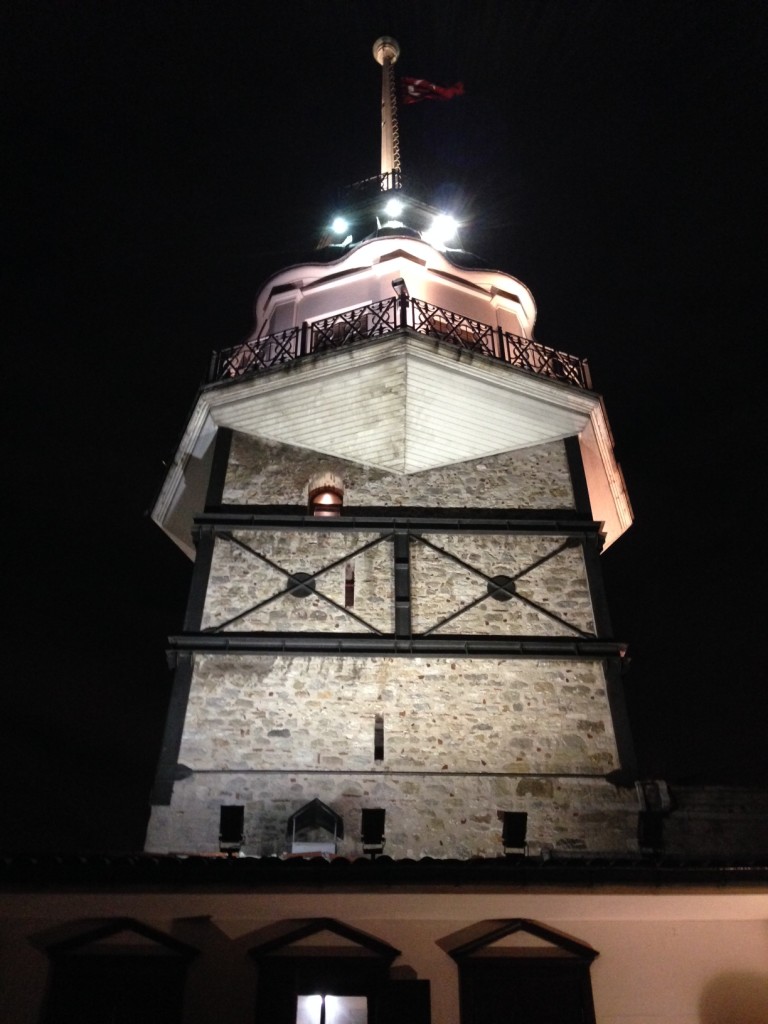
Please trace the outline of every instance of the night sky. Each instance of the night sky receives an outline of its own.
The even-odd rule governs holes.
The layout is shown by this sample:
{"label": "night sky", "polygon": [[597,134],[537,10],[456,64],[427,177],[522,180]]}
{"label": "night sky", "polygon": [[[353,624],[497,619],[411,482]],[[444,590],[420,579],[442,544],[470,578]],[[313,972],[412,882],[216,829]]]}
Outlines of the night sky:
{"label": "night sky", "polygon": [[537,302],[539,341],[589,359],[596,390],[604,394],[637,523],[602,559],[615,634],[631,646],[626,693],[642,773],[674,783],[767,784],[764,526],[765,430],[761,417],[765,250],[764,75],[767,8],[761,1],[499,0],[316,0],[275,5],[253,2],[50,1],[7,4],[0,25],[11,193],[3,311],[9,521],[3,534],[5,610],[1,851],[133,851],[141,848],[171,678],[165,663],[165,637],[180,628],[191,564],[147,517],[213,350],[236,344],[250,331],[253,298],[263,278],[313,246],[336,209],[337,188],[379,172],[379,70],[370,51],[382,33],[400,40],[400,73],[466,86],[465,97],[401,110],[403,170],[423,183],[433,203],[458,211],[465,246],[528,284]]}

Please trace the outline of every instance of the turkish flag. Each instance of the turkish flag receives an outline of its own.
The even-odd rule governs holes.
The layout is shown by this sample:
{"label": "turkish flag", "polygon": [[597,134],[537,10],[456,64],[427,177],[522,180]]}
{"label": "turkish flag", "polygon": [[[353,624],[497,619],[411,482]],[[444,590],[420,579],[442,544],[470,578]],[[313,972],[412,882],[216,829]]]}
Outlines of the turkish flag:
{"label": "turkish flag", "polygon": [[464,94],[464,88],[463,83],[459,82],[447,87],[440,86],[423,79],[407,77],[400,77],[400,95],[402,104],[411,104],[420,102],[424,100],[448,100]]}

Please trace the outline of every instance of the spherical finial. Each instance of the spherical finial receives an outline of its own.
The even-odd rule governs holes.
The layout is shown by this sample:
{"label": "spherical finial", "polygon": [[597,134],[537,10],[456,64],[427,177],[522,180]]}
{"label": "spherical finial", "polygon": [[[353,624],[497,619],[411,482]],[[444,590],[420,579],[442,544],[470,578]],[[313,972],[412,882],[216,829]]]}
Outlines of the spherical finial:
{"label": "spherical finial", "polygon": [[373,46],[373,55],[375,60],[382,66],[387,59],[392,65],[396,62],[400,53],[400,48],[398,43],[394,38],[383,36],[376,40]]}

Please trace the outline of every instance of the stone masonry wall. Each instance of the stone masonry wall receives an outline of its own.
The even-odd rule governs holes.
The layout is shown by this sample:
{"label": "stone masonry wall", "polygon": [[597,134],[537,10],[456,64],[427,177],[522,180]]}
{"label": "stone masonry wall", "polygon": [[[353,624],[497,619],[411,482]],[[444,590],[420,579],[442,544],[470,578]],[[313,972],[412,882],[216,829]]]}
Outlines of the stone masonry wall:
{"label": "stone masonry wall", "polygon": [[[619,767],[601,662],[589,661],[464,658],[219,655],[197,656],[179,760],[194,770],[235,770],[467,772],[605,773]],[[384,760],[374,759],[374,725],[377,714],[384,719]]]}
{"label": "stone masonry wall", "polygon": [[[239,631],[368,631],[367,626],[344,612],[346,559],[355,570],[354,613],[379,632],[391,633],[394,629],[392,546],[391,542],[371,543],[379,540],[379,534],[366,532],[238,531],[234,537],[250,548],[250,552],[222,537],[217,537],[204,612],[203,629],[231,619],[259,602],[268,601],[264,606],[234,621],[230,628]],[[289,573],[318,573],[332,565],[316,579],[317,594],[304,597],[276,596],[286,589]],[[326,594],[338,607],[323,599],[319,594]]]}
{"label": "stone masonry wall", "polygon": [[[394,579],[392,542],[372,532],[300,530],[292,531],[253,531],[236,531],[235,542],[223,537],[217,538],[204,613],[203,628],[223,626],[238,631],[394,632]],[[425,534],[411,542],[412,629],[417,635],[431,630],[450,617],[436,632],[506,635],[572,635],[595,632],[582,549],[554,536]],[[314,594],[298,597],[285,592],[291,573],[319,573]],[[487,578],[499,575],[516,578],[516,596],[502,602],[488,595]],[[347,613],[344,608],[347,597],[347,572],[354,572],[354,600]]]}
{"label": "stone masonry wall", "polygon": [[502,575],[515,578],[516,597],[504,602],[487,596],[436,631],[505,635],[574,635],[577,631],[593,633],[595,629],[583,555],[579,546],[568,546],[563,537],[539,536],[423,534],[423,542],[412,543],[411,579],[414,633],[423,633],[464,606],[488,593],[487,577]]}
{"label": "stone masonry wall", "polygon": [[556,442],[408,475],[391,473],[287,445],[255,439],[236,432],[233,439],[223,501],[229,504],[280,504],[307,505],[308,481],[327,472],[340,478],[344,488],[344,504],[351,506],[389,506],[554,509],[572,509],[574,505],[572,487],[563,442]]}
{"label": "stone masonry wall", "polygon": [[[154,807],[146,847],[150,850],[216,852],[220,805],[239,802],[246,807],[247,852],[263,856],[286,852],[285,824],[292,813],[317,796],[344,817],[347,833],[338,853],[360,853],[359,820],[362,807],[387,809],[387,853],[395,857],[499,855],[501,811],[528,810],[530,843],[538,848],[624,850],[635,844],[636,800],[602,778],[619,765],[602,662],[596,660],[250,655],[197,655],[179,759],[194,774],[176,783],[170,807]],[[394,632],[394,575],[392,540],[373,531],[327,530],[244,530],[216,540],[202,627],[241,631]],[[559,536],[435,532],[411,538],[411,607],[414,632],[573,636],[595,630],[582,550]],[[234,435],[223,503],[306,506],[309,486],[323,476],[341,481],[346,507],[573,509],[573,493],[562,441],[408,476],[387,473],[287,446]],[[301,597],[282,594],[292,573],[318,573],[315,593]],[[488,595],[488,576],[515,577],[515,596],[502,601]],[[383,722],[383,754],[373,744],[376,721]],[[350,601],[350,565],[354,576],[354,600]]]}
{"label": "stone masonry wall", "polygon": [[663,833],[665,853],[701,857],[739,856],[748,858],[756,863],[768,857],[768,790],[721,786],[698,787],[672,785],[670,789],[671,809],[664,819]]}
{"label": "stone masonry wall", "polygon": [[360,831],[361,809],[368,807],[386,807],[386,854],[394,858],[498,856],[502,855],[500,811],[527,811],[529,853],[538,854],[549,849],[559,852],[598,851],[622,854],[636,850],[637,801],[633,790],[621,790],[600,779],[513,778],[496,776],[436,776],[419,778],[371,773],[343,776],[327,774],[198,773],[176,785],[171,806],[153,808],[146,848],[148,852],[213,853],[218,851],[219,808],[223,803],[244,805],[246,842],[242,852],[254,856],[277,856],[290,852],[285,825],[292,814],[316,796],[344,818],[345,838],[337,844],[337,854],[349,857],[362,855]]}

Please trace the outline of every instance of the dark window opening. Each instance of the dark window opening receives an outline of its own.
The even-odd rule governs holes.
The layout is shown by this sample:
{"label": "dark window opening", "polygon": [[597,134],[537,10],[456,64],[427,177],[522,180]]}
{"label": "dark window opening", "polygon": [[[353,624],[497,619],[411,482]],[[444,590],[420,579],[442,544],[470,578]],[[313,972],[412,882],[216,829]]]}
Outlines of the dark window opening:
{"label": "dark window opening", "polygon": [[374,729],[374,760],[379,761],[383,761],[384,757],[384,721],[382,715],[376,715]]}
{"label": "dark window opening", "polygon": [[[571,937],[533,921],[514,919],[506,922],[489,921],[490,930],[448,950],[459,967],[460,1024],[508,1024],[513,1021],[524,1021],[528,1024],[596,1024],[590,977],[590,965],[598,951]],[[527,935],[539,940],[538,944],[529,944]],[[520,840],[519,832],[509,839]]]}
{"label": "dark window opening", "polygon": [[355,591],[355,572],[353,562],[347,562],[345,568],[345,590],[344,601],[345,607],[350,608],[354,607]]}
{"label": "dark window opening", "polygon": [[479,961],[462,967],[460,980],[461,1024],[504,1024],[518,1020],[533,1024],[594,1024],[594,1019],[588,966],[556,958],[522,958],[516,959]]}
{"label": "dark window opening", "polygon": [[385,826],[386,810],[382,808],[363,808],[361,812],[361,833],[363,854],[370,855],[373,860],[377,854],[382,853],[385,845]]}
{"label": "dark window opening", "polygon": [[135,1024],[181,1024],[187,967],[197,950],[138,921],[118,918],[109,921],[84,934],[58,942],[48,948],[51,964],[51,974],[41,1020],[45,1024]]}
{"label": "dark window opening", "polygon": [[244,842],[244,807],[240,805],[221,805],[220,810],[219,839],[220,850],[224,852],[233,853],[239,852]]}
{"label": "dark window opening", "polygon": [[526,841],[528,818],[527,812],[502,812],[502,842],[504,850],[506,856],[518,855],[527,853],[527,841]]}
{"label": "dark window opening", "polygon": [[115,1024],[134,1024],[139,1021],[155,1024],[181,1024],[186,965],[154,957],[105,955],[81,958],[66,964],[60,963],[55,965],[43,1020],[47,1024],[101,1024],[108,1021]]}

